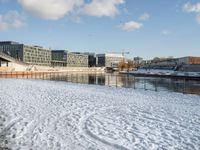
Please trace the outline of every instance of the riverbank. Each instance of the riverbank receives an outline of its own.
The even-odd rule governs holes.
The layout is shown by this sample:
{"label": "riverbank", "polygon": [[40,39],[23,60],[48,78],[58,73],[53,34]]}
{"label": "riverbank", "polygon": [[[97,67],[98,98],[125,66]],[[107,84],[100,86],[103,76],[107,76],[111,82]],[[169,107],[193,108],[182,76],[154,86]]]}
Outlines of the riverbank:
{"label": "riverbank", "polygon": [[53,75],[61,73],[62,74],[72,73],[81,74],[89,74],[87,73],[96,74],[100,74],[105,73],[104,68],[96,67],[90,67],[92,68],[84,67],[65,67],[61,68],[57,67],[57,68],[50,67],[38,66],[41,68],[33,69],[33,68],[29,70],[30,69],[24,69],[24,71],[7,70],[3,70],[4,67],[0,67],[0,78],[18,78],[18,77],[22,78],[26,77],[28,78],[32,78],[34,76],[50,76],[52,73]]}
{"label": "riverbank", "polygon": [[103,72],[105,71],[105,67],[57,67],[45,66],[29,65],[12,65],[8,67],[0,67],[0,72]]}
{"label": "riverbank", "polygon": [[130,71],[120,71],[121,74],[128,74],[136,76],[145,77],[154,77],[171,78],[183,79],[194,80],[200,80],[200,72],[184,72],[169,70],[164,70],[148,69],[149,70],[143,69],[138,69],[140,70]]}
{"label": "riverbank", "polygon": [[39,79],[54,80],[54,78],[58,78],[58,80],[61,76],[66,78],[67,80],[69,75],[72,79],[72,76],[77,75],[75,76],[80,76],[80,75],[84,76],[89,75],[101,75],[106,73],[103,71],[89,70],[91,71],[86,70],[82,71],[78,70],[74,71],[73,70],[69,71],[64,70],[60,71],[14,71],[4,72],[0,72],[0,78],[17,78],[34,79]]}
{"label": "riverbank", "polygon": [[200,122],[200,97],[198,96],[179,94],[168,92],[158,92],[146,91],[90,85],[85,85],[62,82],[34,80],[12,79],[0,79],[0,95],[0,108],[1,112],[0,117],[4,119],[0,134],[3,130],[8,141],[3,141],[3,146],[12,149],[79,149],[100,149],[104,150],[111,149],[190,149],[200,149],[200,130],[199,126]]}

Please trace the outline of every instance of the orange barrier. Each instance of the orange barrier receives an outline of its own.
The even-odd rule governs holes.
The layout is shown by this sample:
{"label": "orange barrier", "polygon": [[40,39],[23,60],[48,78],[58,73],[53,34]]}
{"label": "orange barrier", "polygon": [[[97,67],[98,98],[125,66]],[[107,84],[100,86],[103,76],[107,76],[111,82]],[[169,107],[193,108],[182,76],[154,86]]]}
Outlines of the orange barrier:
{"label": "orange barrier", "polygon": [[43,79],[48,77],[46,76],[49,76],[53,74],[60,73],[58,72],[32,72],[28,71],[22,72],[23,71],[11,72],[7,72],[3,71],[5,72],[0,71],[0,78],[39,78]]}
{"label": "orange barrier", "polygon": [[9,67],[0,67],[0,72],[6,72],[7,70],[7,72],[11,70],[11,68]]}

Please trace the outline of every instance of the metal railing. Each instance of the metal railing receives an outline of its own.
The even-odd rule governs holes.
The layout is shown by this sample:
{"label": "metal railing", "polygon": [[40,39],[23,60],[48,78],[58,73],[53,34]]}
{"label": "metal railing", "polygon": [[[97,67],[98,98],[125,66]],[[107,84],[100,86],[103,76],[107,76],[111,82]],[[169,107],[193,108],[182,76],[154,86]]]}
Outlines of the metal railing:
{"label": "metal railing", "polygon": [[193,80],[189,80],[184,78],[178,79],[164,78],[142,77],[136,77],[131,75],[113,74],[85,74],[81,73],[63,72],[0,72],[0,78],[10,78],[31,79],[39,79],[46,80],[63,81],[75,83],[88,84],[102,85],[107,86],[120,87],[136,89],[139,89],[155,91],[163,91],[178,92],[186,94],[196,94],[200,95],[200,81]]}

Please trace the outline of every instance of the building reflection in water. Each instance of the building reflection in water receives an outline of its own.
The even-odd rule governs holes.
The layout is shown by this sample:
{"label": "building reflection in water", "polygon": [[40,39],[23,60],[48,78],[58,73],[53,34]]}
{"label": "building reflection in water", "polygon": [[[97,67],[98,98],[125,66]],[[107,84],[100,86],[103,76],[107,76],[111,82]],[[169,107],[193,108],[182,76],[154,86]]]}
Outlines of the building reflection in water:
{"label": "building reflection in water", "polygon": [[161,91],[177,92],[188,93],[200,94],[200,81],[193,81],[187,80],[185,81],[181,79],[158,78],[140,77],[135,77],[131,75],[111,74],[90,74],[84,73],[86,74],[80,73],[69,73],[67,74],[63,74],[55,75],[51,76],[50,80],[59,80],[76,83],[90,84],[103,85],[109,86],[122,87],[140,89],[150,90]]}

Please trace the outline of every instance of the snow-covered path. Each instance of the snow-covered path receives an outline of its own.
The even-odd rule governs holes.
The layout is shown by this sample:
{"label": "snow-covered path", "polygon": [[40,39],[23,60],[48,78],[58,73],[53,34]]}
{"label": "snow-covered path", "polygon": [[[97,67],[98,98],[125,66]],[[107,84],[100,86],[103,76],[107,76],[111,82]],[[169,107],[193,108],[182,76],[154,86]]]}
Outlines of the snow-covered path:
{"label": "snow-covered path", "polygon": [[12,79],[0,79],[0,149],[7,147],[13,149],[30,149],[55,150],[66,149],[70,150],[95,149],[103,150],[118,149],[122,150],[131,149],[188,149],[186,150],[200,149],[200,96],[178,94],[174,93],[154,92],[129,89],[108,87],[91,85],[85,85],[51,81]]}

